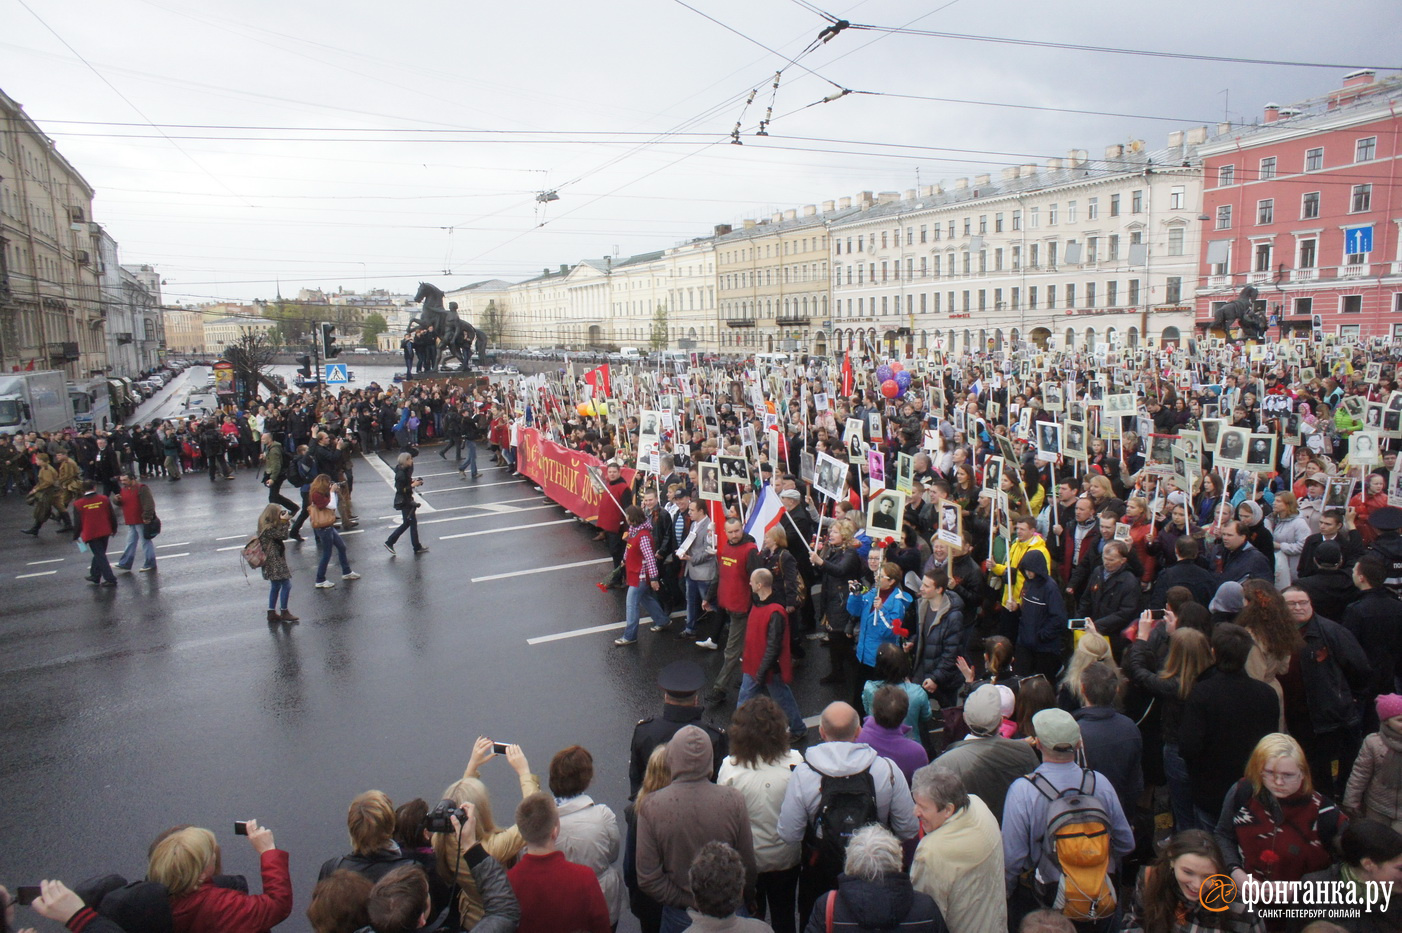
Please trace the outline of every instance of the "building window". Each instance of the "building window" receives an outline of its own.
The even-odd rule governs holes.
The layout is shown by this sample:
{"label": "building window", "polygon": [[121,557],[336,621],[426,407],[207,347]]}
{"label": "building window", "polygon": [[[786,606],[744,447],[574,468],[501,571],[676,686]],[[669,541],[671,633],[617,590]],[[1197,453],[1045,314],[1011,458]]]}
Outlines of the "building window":
{"label": "building window", "polygon": [[1048,211],[1047,222],[1048,226],[1053,226],[1058,224],[1058,215],[1059,205],[1055,203],[1049,205]]}
{"label": "building window", "polygon": [[963,273],[965,276],[972,274],[972,266],[971,253],[965,250],[962,254],[962,263]]}
{"label": "building window", "polygon": [[1235,165],[1224,165],[1219,168],[1218,173],[1218,187],[1224,187],[1234,184]]}
{"label": "building window", "polygon": [[1096,307],[1096,302],[1097,294],[1096,283],[1092,282],[1088,282],[1085,289],[1086,301],[1086,306],[1090,308]]}
{"label": "building window", "polygon": [[1029,248],[1029,261],[1031,268],[1035,269],[1039,268],[1039,254],[1040,246],[1036,243],[1032,243]]}
{"label": "building window", "polygon": [[1314,219],[1319,217],[1320,209],[1320,192],[1308,192],[1303,195],[1302,200],[1301,219]]}
{"label": "building window", "polygon": [[906,245],[910,246],[914,244],[914,228],[909,226],[906,230]]}
{"label": "building window", "polygon": [[952,239],[956,236],[956,220],[950,219],[947,225],[947,236]]}
{"label": "building window", "polygon": [[919,242],[922,244],[927,243],[928,239],[928,225],[921,225],[920,230],[920,237]]}
{"label": "building window", "polygon": [[1057,295],[1057,289],[1055,285],[1048,285],[1046,288],[1047,304],[1047,309],[1053,309],[1056,307]]}
{"label": "building window", "polygon": [[1257,208],[1257,225],[1267,225],[1273,223],[1273,215],[1274,199],[1263,199],[1258,201]]}
{"label": "building window", "polygon": [[971,292],[965,289],[962,293],[962,310],[966,313],[971,310]]}
{"label": "building window", "polygon": [[1012,248],[1012,257],[1011,255],[1012,268],[1015,272],[1021,269],[1021,246],[1015,244]]}
{"label": "building window", "polygon": [[1012,216],[1011,220],[1012,224],[1011,230],[1015,231],[1020,231],[1022,228],[1022,214],[1021,210],[1016,210],[1012,212]]}
{"label": "building window", "polygon": [[1117,305],[1118,297],[1118,282],[1113,280],[1107,283],[1106,292],[1106,298],[1107,306],[1112,308]]}
{"label": "building window", "polygon": [[1314,269],[1317,264],[1317,240],[1313,238],[1308,238],[1299,241],[1296,267],[1300,269]]}
{"label": "building window", "polygon": [[1259,180],[1267,180],[1275,178],[1277,173],[1277,158],[1273,156],[1260,159],[1260,165]]}
{"label": "building window", "polygon": [[1120,239],[1119,235],[1112,235],[1108,237],[1107,258],[1110,261],[1118,261],[1119,257],[1119,243]]}
{"label": "building window", "polygon": [[1344,314],[1358,314],[1362,312],[1362,295],[1344,295],[1340,297],[1340,312]]}
{"label": "building window", "polygon": [[936,292],[932,296],[932,312],[938,314],[941,310],[941,294]]}
{"label": "building window", "polygon": [[978,309],[982,313],[987,310],[987,293],[985,289],[979,289],[977,293]]}
{"label": "building window", "polygon": [[979,215],[978,231],[981,236],[987,233],[987,215]]}
{"label": "building window", "polygon": [[1087,220],[1094,220],[1098,219],[1098,197],[1093,197],[1088,199],[1087,212]]}
{"label": "building window", "polygon": [[870,282],[874,284],[876,281],[876,262],[871,262],[868,266],[868,273]]}
{"label": "building window", "polygon": [[1356,140],[1355,151],[1355,162],[1361,162],[1372,161],[1376,156],[1376,137],[1368,137]]}
{"label": "building window", "polygon": [[1372,184],[1361,184],[1352,186],[1352,191],[1350,213],[1357,213],[1370,211]]}
{"label": "building window", "polygon": [[1170,188],[1169,203],[1169,210],[1180,210],[1184,209],[1185,203],[1185,186],[1174,186]]}
{"label": "building window", "polygon": [[885,282],[888,280],[889,264],[886,260],[881,263],[881,281]]}
{"label": "building window", "polygon": [[1038,310],[1038,289],[1035,285],[1028,288],[1028,306],[1029,310]]}
{"label": "building window", "polygon": [[1098,263],[1098,252],[1099,238],[1094,236],[1089,236],[1086,242],[1086,262],[1091,265]]}
{"label": "building window", "polygon": [[1029,229],[1036,229],[1040,227],[1040,207],[1031,207],[1029,210]]}
{"label": "building window", "polygon": [[1004,250],[1001,247],[994,250],[994,265],[995,271],[1003,271]]}
{"label": "building window", "polygon": [[1115,194],[1110,196],[1109,211],[1109,216],[1114,217],[1119,216],[1120,212],[1121,195]]}
{"label": "building window", "polygon": [[928,295],[923,293],[920,296],[920,313],[923,314],[927,313],[928,309]]}
{"label": "building window", "polygon": [[1077,201],[1073,200],[1067,202],[1066,219],[1067,223],[1075,223],[1077,219]]}
{"label": "building window", "polygon": [[982,275],[987,273],[987,250],[980,250],[978,254],[978,272]]}
{"label": "building window", "polygon": [[1000,212],[994,214],[994,227],[995,233],[1000,233],[1004,232],[1004,214]]}
{"label": "building window", "polygon": [[1185,228],[1178,226],[1169,229],[1168,234],[1168,255],[1173,256],[1183,256],[1185,251]]}
{"label": "building window", "polygon": [[972,235],[972,217],[965,217],[963,220],[963,234],[965,237]]}
{"label": "building window", "polygon": [[1180,304],[1182,291],[1182,277],[1176,276],[1170,276],[1166,278],[1165,297],[1166,304],[1175,305]]}
{"label": "building window", "polygon": [[1216,218],[1215,229],[1220,230],[1230,229],[1232,225],[1232,205],[1219,205],[1216,212]]}
{"label": "building window", "polygon": [[1312,316],[1312,297],[1294,298],[1293,307],[1293,316]]}
{"label": "building window", "polygon": [[887,233],[883,231],[881,234],[881,247],[884,251],[888,246],[888,237]]}
{"label": "building window", "polygon": [[1271,268],[1271,264],[1273,248],[1271,243],[1257,243],[1254,248],[1253,271],[1258,272],[1269,272]]}
{"label": "building window", "polygon": [[1139,302],[1140,284],[1140,280],[1136,279],[1130,279],[1128,285],[1128,304],[1131,306],[1138,306]]}
{"label": "building window", "polygon": [[1131,195],[1131,214],[1137,214],[1143,212],[1143,194],[1142,190],[1134,190]]}
{"label": "building window", "polygon": [[889,312],[888,303],[888,296],[882,296],[881,301],[881,314],[886,316]]}
{"label": "building window", "polygon": [[1076,299],[1076,288],[1075,284],[1068,284],[1066,287],[1066,308],[1074,308]]}
{"label": "building window", "polygon": [[1324,148],[1316,148],[1308,149],[1305,154],[1304,171],[1308,172],[1322,170],[1324,162]]}
{"label": "building window", "polygon": [[1047,257],[1048,267],[1054,269],[1058,264],[1058,243],[1053,241],[1047,244]]}
{"label": "building window", "polygon": [[[1011,290],[1011,305],[1012,309],[1017,310],[1020,304],[1020,288],[1014,286]],[[1399,299],[1402,299],[1402,293],[1399,293]],[[1399,305],[1402,305],[1402,301],[1399,301]]]}

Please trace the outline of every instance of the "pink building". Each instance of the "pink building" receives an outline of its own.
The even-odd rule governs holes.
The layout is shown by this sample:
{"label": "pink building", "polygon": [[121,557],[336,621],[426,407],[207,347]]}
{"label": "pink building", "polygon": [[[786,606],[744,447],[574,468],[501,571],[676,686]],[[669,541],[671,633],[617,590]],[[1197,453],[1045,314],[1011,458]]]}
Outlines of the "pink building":
{"label": "pink building", "polygon": [[1235,297],[1245,285],[1255,285],[1274,325],[1267,336],[1309,335],[1317,319],[1325,334],[1402,337],[1402,173],[1402,78],[1379,81],[1371,70],[1346,75],[1342,88],[1287,109],[1268,103],[1261,123],[1234,131],[1228,128],[1199,149],[1204,168],[1202,255],[1196,305],[1197,323],[1203,327],[1217,306]]}

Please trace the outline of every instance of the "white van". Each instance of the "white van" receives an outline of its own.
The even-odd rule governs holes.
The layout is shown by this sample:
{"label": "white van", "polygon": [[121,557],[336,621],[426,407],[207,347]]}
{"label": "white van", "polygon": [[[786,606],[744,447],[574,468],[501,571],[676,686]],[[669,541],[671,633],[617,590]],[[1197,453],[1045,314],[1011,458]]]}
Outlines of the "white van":
{"label": "white van", "polygon": [[788,364],[791,358],[788,353],[778,352],[780,353],[762,353],[756,354],[755,361],[758,366],[780,366]]}
{"label": "white van", "polygon": [[638,347],[620,347],[619,351],[620,355],[626,358],[637,359],[641,358],[642,355]]}

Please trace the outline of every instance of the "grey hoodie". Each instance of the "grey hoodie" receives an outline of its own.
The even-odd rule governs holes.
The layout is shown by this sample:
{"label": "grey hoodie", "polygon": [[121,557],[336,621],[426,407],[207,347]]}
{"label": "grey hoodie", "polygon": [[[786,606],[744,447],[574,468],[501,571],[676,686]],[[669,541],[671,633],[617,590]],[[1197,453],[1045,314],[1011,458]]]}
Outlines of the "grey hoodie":
{"label": "grey hoodie", "polygon": [[806,830],[817,814],[823,775],[839,777],[870,770],[875,784],[877,809],[880,821],[902,839],[914,838],[919,828],[907,780],[893,762],[881,756],[868,744],[847,742],[825,742],[808,749],[804,763],[796,767],[787,786],[778,821],[778,834],[785,843],[796,844],[802,841]]}

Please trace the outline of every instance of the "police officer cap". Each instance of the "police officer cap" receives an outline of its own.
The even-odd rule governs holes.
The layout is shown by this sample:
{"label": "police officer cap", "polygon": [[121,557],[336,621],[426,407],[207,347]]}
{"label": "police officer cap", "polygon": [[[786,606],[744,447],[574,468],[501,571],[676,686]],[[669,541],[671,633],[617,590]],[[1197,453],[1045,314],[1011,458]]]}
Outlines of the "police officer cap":
{"label": "police officer cap", "polygon": [[694,694],[701,690],[705,682],[705,675],[703,670],[696,662],[688,660],[679,660],[669,664],[660,671],[657,681],[658,686],[667,693],[675,695],[685,695]]}
{"label": "police officer cap", "polygon": [[1386,531],[1402,529],[1402,509],[1391,506],[1387,506],[1370,511],[1368,519],[1373,528],[1379,531]]}

